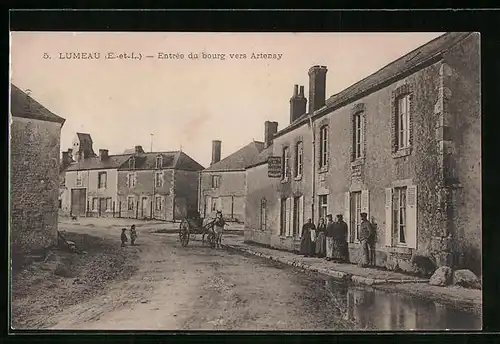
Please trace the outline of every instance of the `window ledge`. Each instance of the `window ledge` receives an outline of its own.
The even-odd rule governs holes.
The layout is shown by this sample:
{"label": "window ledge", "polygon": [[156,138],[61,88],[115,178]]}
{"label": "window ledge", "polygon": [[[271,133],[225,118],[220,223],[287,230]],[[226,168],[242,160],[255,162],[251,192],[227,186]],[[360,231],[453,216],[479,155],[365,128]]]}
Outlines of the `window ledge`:
{"label": "window ledge", "polygon": [[361,246],[360,242],[349,242],[348,245],[348,247],[355,248],[360,248]]}
{"label": "window ledge", "polygon": [[388,251],[389,253],[402,254],[406,254],[410,255],[412,252],[414,250],[406,246],[399,244],[396,246],[392,247],[388,247]]}
{"label": "window ledge", "polygon": [[281,183],[284,184],[289,182],[289,178],[285,178],[281,180]]}
{"label": "window ledge", "polygon": [[319,172],[318,170],[319,173],[324,173],[328,172],[328,166],[324,167],[319,168]]}
{"label": "window ledge", "polygon": [[362,158],[358,158],[355,160],[351,162],[351,167],[354,167],[362,165],[365,163],[365,159],[363,156]]}
{"label": "window ledge", "polygon": [[299,175],[295,177],[294,180],[296,181],[300,181],[302,179],[302,175]]}
{"label": "window ledge", "polygon": [[411,147],[408,147],[400,149],[392,154],[393,158],[399,158],[411,155],[412,151],[412,149]]}

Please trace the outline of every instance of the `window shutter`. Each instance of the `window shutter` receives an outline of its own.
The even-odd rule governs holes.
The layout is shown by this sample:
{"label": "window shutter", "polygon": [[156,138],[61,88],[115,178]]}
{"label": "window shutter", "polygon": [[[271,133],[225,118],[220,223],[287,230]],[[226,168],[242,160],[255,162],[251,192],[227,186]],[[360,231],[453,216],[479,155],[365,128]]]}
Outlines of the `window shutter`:
{"label": "window shutter", "polygon": [[287,198],[285,202],[286,202],[285,207],[285,236],[289,236],[290,232],[290,221],[291,213],[290,208],[291,199],[289,198]]}
{"label": "window shutter", "polygon": [[344,199],[344,219],[348,226],[348,233],[351,229],[351,225],[350,214],[350,194],[349,192],[345,192]]}
{"label": "window shutter", "polygon": [[367,213],[367,219],[370,220],[369,203],[369,190],[362,190],[361,195],[361,212],[363,212]]}
{"label": "window shutter", "polygon": [[407,242],[407,246],[410,248],[417,249],[417,187],[414,185],[407,188],[407,237],[408,235]]}
{"label": "window shutter", "polygon": [[393,246],[392,245],[392,235],[393,231],[392,220],[392,188],[386,188],[385,191],[385,198],[386,196],[385,205],[385,218],[386,216],[385,223],[385,245],[389,247]]}
{"label": "window shutter", "polygon": [[298,225],[299,227],[298,229],[299,233],[299,237],[303,236],[302,235],[302,229],[304,222],[304,197],[302,196],[300,196],[299,201],[299,210],[298,208],[299,216],[299,221]]}

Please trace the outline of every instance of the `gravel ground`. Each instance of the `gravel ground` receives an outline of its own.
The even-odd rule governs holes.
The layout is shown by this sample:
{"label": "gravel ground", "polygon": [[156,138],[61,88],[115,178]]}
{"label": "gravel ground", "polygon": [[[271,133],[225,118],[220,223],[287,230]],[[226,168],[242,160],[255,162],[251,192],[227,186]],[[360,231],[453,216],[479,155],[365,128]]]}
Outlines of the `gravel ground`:
{"label": "gravel ground", "polygon": [[[79,304],[95,296],[105,292],[105,287],[112,282],[128,279],[137,269],[133,262],[137,254],[133,252],[125,252],[115,241],[78,233],[66,232],[65,238],[74,242],[78,248],[87,253],[81,254],[74,253],[59,249],[51,249],[28,258],[23,262],[14,266],[12,272],[12,311],[11,316],[13,329],[44,328],[56,324],[47,314],[56,314],[71,306]],[[14,263],[17,258],[13,258]]]}

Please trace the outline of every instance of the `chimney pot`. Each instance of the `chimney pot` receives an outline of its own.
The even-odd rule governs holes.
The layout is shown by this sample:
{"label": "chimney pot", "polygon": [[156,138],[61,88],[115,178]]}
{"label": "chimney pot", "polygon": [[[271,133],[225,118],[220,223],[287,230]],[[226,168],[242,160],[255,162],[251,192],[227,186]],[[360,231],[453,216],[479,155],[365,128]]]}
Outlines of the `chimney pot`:
{"label": "chimney pot", "polygon": [[141,145],[137,145],[136,147],[135,145],[135,152],[136,154],[140,154],[144,153],[144,151]]}
{"label": "chimney pot", "polygon": [[[295,120],[305,113],[306,113],[306,109],[307,99],[296,92],[298,92],[298,85],[295,85],[294,90],[294,94],[290,99],[290,123],[294,122]],[[303,86],[299,86],[303,95]]]}
{"label": "chimney pot", "polygon": [[266,148],[270,146],[272,144],[274,136],[277,132],[278,126],[278,122],[265,121],[265,131],[264,135],[265,139],[265,143],[264,147]]}
{"label": "chimney pot", "polygon": [[304,97],[304,86],[300,86],[299,97]]}
{"label": "chimney pot", "polygon": [[212,143],[212,156],[211,165],[212,165],[220,161],[221,159],[221,141],[219,140],[213,140]]}
{"label": "chimney pot", "polygon": [[293,96],[297,96],[298,94],[298,85],[294,85],[294,89]]}
{"label": "chimney pot", "polygon": [[108,159],[108,150],[106,149],[99,149],[99,154],[101,162],[102,161],[104,161]]}

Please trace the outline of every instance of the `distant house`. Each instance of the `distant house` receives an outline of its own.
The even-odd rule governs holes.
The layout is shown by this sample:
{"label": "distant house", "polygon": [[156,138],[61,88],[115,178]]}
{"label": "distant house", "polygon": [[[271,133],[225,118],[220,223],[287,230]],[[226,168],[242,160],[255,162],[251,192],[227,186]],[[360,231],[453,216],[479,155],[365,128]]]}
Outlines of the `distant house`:
{"label": "distant house", "polygon": [[221,160],[221,141],[215,140],[212,143],[212,160],[211,165],[200,173],[200,197],[199,210],[203,217],[209,216],[217,210],[222,211],[224,217],[231,220],[244,222],[245,214],[246,180],[246,174],[245,169],[248,164],[259,155],[264,148],[264,142],[253,141],[232,154]]}
{"label": "distant house", "polygon": [[145,153],[141,146],[136,146],[133,153],[114,155],[109,155],[107,149],[100,149],[98,156],[93,153],[92,140],[89,134],[77,133],[73,145],[73,149],[75,160],[65,171],[65,191],[62,202],[62,210],[65,214],[74,216],[103,217],[151,218],[170,221],[181,219],[191,209],[196,209],[198,193],[198,172],[204,168],[183,152],[161,152]]}
{"label": "distant house", "polygon": [[10,228],[12,252],[27,251],[49,247],[57,243],[58,216],[60,135],[65,119],[54,114],[16,86],[11,84],[11,97],[10,112],[11,118],[10,137]]}

